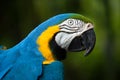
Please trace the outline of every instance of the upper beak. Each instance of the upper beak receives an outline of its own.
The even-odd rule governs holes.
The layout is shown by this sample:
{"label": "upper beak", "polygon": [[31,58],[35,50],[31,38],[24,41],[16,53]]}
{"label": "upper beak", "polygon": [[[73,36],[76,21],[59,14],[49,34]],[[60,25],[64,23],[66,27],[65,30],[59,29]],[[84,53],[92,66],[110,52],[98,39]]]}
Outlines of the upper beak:
{"label": "upper beak", "polygon": [[78,51],[76,52],[81,51],[85,50],[87,52],[83,55],[87,56],[90,52],[91,54],[91,52],[93,49],[95,45],[96,39],[95,33],[93,29],[89,29],[91,30],[86,31],[81,35],[77,37],[74,38],[70,44],[68,48],[68,51],[72,51],[73,52]]}

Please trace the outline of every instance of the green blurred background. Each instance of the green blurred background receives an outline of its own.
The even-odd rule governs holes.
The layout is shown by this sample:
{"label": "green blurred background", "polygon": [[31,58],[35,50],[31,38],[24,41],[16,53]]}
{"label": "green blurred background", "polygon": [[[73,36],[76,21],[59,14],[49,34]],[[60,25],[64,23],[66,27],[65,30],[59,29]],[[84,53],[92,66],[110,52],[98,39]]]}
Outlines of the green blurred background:
{"label": "green blurred background", "polygon": [[9,48],[20,42],[22,39],[26,37],[28,33],[32,30],[38,25],[47,19],[57,14],[64,13],[72,12],[73,13],[78,13],[88,17],[94,21],[95,25],[95,30],[97,38],[96,45],[93,52],[87,57],[84,57],[83,54],[85,52],[77,53],[68,53],[67,59],[63,61],[65,66],[65,80],[120,80],[120,0],[0,0],[0,43],[1,45],[5,45]]}

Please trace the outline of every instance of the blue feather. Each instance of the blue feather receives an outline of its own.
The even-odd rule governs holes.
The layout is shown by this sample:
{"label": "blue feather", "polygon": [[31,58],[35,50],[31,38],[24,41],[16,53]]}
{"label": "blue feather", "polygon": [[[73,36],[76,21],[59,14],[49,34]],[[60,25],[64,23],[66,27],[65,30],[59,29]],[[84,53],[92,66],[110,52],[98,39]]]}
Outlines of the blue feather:
{"label": "blue feather", "polygon": [[63,64],[61,62],[57,61],[54,62],[48,65],[43,65],[42,62],[44,61],[44,57],[42,55],[40,51],[38,51],[38,45],[36,43],[37,38],[41,35],[41,33],[45,30],[50,26],[56,25],[63,21],[64,20],[70,17],[73,14],[61,14],[49,19],[36,27],[25,39],[15,46],[14,47],[7,50],[0,50],[0,80],[38,80],[36,79],[45,80],[63,80]]}
{"label": "blue feather", "polygon": [[44,65],[43,68],[43,75],[38,79],[41,80],[64,80],[64,70],[63,72],[64,68],[62,62],[58,61],[56,61],[48,65]]}

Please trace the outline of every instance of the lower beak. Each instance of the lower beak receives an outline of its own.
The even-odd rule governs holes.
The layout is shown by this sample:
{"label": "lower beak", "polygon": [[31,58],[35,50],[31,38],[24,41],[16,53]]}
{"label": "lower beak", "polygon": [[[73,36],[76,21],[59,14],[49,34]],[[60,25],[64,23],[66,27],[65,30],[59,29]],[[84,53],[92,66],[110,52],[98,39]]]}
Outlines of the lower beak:
{"label": "lower beak", "polygon": [[83,55],[87,56],[90,52],[91,54],[91,52],[93,49],[95,45],[96,39],[95,33],[93,29],[91,29],[85,32],[80,36],[74,38],[70,44],[68,48],[68,51],[73,52],[85,51],[84,50],[87,52]]}

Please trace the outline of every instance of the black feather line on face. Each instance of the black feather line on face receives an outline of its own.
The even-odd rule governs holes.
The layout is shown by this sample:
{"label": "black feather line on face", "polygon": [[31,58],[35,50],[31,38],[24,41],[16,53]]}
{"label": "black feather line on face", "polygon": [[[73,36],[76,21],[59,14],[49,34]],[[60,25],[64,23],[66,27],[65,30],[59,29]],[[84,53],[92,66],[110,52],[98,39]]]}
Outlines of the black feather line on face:
{"label": "black feather line on face", "polygon": [[59,46],[58,45],[55,40],[55,37],[57,33],[56,33],[50,41],[49,44],[49,46],[52,52],[55,59],[59,60],[63,60],[67,57],[66,56],[67,51]]}

